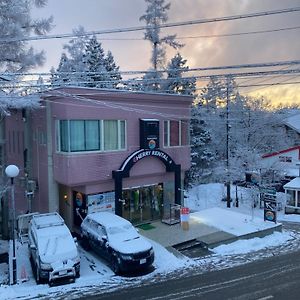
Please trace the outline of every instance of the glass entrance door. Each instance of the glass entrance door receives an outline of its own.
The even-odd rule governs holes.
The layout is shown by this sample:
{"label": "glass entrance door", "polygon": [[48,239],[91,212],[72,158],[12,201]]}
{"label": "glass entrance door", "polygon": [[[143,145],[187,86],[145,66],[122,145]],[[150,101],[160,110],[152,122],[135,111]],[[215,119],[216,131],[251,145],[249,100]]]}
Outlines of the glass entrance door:
{"label": "glass entrance door", "polygon": [[123,208],[122,213],[123,217],[135,224],[139,224],[154,220],[158,220],[162,218],[163,214],[163,184],[158,184],[154,185],[125,190],[123,192]]}
{"label": "glass entrance door", "polygon": [[163,205],[163,201],[162,184],[157,185],[149,186],[132,189],[123,191],[123,198],[124,202],[123,207],[123,217],[129,220],[134,224],[138,224],[162,218]]}

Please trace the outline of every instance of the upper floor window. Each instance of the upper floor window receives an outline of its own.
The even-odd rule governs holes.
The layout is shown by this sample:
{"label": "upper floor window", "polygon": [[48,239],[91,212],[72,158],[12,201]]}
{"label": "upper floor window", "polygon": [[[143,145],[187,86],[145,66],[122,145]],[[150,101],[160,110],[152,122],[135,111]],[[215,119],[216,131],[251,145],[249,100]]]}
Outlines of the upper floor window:
{"label": "upper floor window", "polygon": [[126,148],[126,122],[123,120],[59,120],[57,128],[57,150],[63,152],[99,151],[122,150]]}
{"label": "upper floor window", "polygon": [[164,121],[164,146],[166,147],[181,146],[188,145],[189,143],[189,122],[186,120],[178,120],[180,121],[172,120],[167,120],[169,121]]}

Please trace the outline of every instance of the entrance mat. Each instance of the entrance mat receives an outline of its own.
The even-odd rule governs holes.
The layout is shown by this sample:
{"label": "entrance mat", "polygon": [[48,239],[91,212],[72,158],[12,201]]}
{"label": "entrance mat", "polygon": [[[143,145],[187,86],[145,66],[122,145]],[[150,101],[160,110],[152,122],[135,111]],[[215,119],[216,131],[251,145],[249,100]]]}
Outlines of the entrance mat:
{"label": "entrance mat", "polygon": [[150,230],[155,228],[156,227],[148,223],[144,224],[142,224],[138,226],[137,227],[143,230]]}

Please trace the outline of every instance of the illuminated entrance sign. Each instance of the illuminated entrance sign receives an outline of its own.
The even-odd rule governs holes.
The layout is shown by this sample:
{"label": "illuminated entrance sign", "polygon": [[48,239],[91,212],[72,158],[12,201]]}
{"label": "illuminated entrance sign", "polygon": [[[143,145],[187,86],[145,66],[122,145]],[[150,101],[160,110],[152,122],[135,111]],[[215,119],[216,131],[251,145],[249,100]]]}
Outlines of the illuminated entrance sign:
{"label": "illuminated entrance sign", "polygon": [[160,158],[164,160],[166,161],[164,162],[171,163],[169,164],[173,163],[172,159],[169,156],[169,155],[159,150],[144,150],[136,155],[133,159],[133,163],[135,163],[143,158],[144,158],[148,156],[155,156]]}

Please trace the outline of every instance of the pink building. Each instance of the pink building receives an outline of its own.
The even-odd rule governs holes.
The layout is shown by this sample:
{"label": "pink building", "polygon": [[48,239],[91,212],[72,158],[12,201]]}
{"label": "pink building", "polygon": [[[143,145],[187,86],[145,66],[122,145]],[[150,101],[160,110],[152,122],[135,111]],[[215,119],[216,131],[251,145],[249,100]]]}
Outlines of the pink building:
{"label": "pink building", "polygon": [[62,215],[69,227],[75,230],[87,213],[97,210],[112,210],[136,224],[164,218],[168,213],[171,204],[182,204],[182,185],[185,173],[190,167],[189,129],[191,97],[165,94],[136,93],[123,91],[102,90],[87,88],[59,88],[41,94],[42,108],[31,112],[18,112],[7,120],[7,164],[15,163],[21,167],[20,180],[26,192],[26,198],[19,193],[16,199],[19,213],[27,210],[40,212],[57,211]]}

